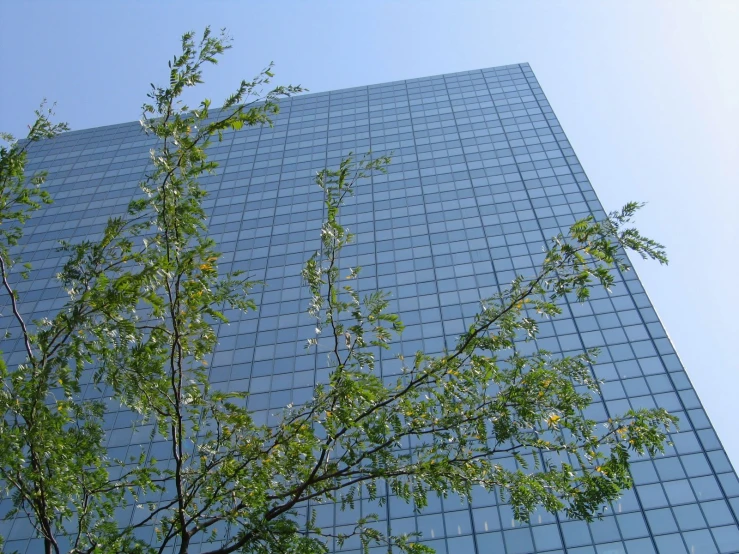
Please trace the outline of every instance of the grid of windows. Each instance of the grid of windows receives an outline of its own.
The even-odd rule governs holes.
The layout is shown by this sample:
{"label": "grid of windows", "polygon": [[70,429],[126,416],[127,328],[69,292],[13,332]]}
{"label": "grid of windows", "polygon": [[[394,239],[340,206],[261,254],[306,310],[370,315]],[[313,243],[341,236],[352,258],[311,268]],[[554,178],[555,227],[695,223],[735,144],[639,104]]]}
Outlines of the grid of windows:
{"label": "grid of windows", "polygon": [[[317,248],[323,197],[312,181],[316,170],[337,165],[348,152],[393,153],[389,172],[367,181],[343,212],[344,222],[358,237],[345,251],[344,266],[362,266],[359,290],[387,289],[392,295],[392,306],[407,326],[402,338],[381,358],[383,376],[399,372],[398,352],[433,351],[465,329],[480,303],[519,273],[529,273],[542,261],[544,241],[586,214],[604,215],[599,202],[528,64],[522,64],[297,97],[283,102],[273,127],[231,132],[209,152],[221,164],[217,174],[205,178],[211,231],[223,252],[223,269],[244,269],[268,284],[255,294],[259,312],[230,315],[232,323],[219,329],[220,347],[211,364],[211,380],[218,389],[250,391],[249,404],[258,421],[269,422],[270,410],[309,399],[314,383],[326,376],[320,354],[306,354],[302,344],[313,332],[313,324],[304,312],[307,296],[299,275],[303,262]],[[432,498],[422,513],[391,495],[383,508],[366,501],[344,512],[331,505],[317,506],[319,526],[341,529],[363,514],[376,513],[395,533],[416,532],[441,554],[525,553],[574,554],[702,554],[739,552],[739,481],[635,273],[618,274],[612,295],[595,289],[589,303],[565,305],[562,316],[542,324],[537,347],[568,354],[593,347],[602,349],[595,371],[603,383],[603,399],[589,408],[596,421],[632,408],[662,406],[681,418],[665,456],[641,459],[632,466],[635,485],[601,520],[590,524],[536,511],[529,525],[514,521],[511,509],[490,494],[477,490],[470,505],[457,498]],[[49,283],[61,264],[56,242],[99,233],[108,217],[125,209],[146,166],[152,142],[132,123],[64,134],[58,139],[33,145],[29,170],[50,169],[47,187],[56,202],[28,222],[23,251],[35,269],[32,279],[17,284],[27,315],[47,313],[64,304],[64,292]],[[149,429],[131,426],[131,413],[111,409],[107,416],[110,456],[123,459],[145,449],[151,457],[166,459],[165,443],[149,443]],[[19,518],[0,522],[8,550],[35,551],[28,522]],[[23,360],[21,345],[4,344],[12,364]],[[347,540],[342,552],[358,553],[359,546]],[[121,507],[119,518],[132,518],[133,507]]]}

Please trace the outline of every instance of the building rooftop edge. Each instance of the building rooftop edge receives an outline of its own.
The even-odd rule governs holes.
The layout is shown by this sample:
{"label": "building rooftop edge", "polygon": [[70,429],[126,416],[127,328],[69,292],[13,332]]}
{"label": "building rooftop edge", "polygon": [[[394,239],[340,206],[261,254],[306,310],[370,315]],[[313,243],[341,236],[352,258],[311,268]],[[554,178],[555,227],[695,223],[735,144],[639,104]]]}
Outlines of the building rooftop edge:
{"label": "building rooftop edge", "polygon": [[[304,98],[369,88],[382,87],[398,84],[438,78],[469,74],[479,72],[524,66],[531,67],[528,62],[517,63],[486,67],[463,71],[447,73],[443,73],[420,77],[375,83],[364,85],[314,92],[309,92],[280,100],[280,102],[289,102],[296,98]],[[140,124],[138,120],[131,120],[123,122],[114,123],[76,129],[63,133],[63,137],[79,133],[88,132],[92,130]]]}

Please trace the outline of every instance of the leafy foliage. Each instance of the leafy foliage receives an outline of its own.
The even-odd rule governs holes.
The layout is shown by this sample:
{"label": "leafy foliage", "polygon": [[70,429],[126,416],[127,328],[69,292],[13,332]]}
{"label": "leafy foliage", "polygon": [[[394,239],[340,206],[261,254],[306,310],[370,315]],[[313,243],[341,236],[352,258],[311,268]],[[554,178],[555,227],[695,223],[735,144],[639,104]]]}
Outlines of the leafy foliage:
{"label": "leafy foliage", "polygon": [[[366,549],[377,544],[399,552],[430,552],[414,535],[392,535],[369,514],[343,532],[317,526],[315,506],[335,502],[345,509],[366,498],[384,504],[386,489],[422,509],[429,493],[470,495],[475,486],[500,493],[523,521],[538,506],[589,520],[632,483],[627,469],[630,455],[661,452],[674,418],[659,409],[630,411],[600,427],[582,414],[600,390],[589,369],[596,352],[561,358],[544,351],[524,356],[516,346],[537,336],[539,320],[558,315],[566,298],[587,299],[591,286],[613,286],[613,268],[628,270],[623,248],[666,263],[663,247],[627,226],[639,205],[631,204],[600,222],[590,217],[573,225],[568,236],[555,237],[536,276],[516,278],[507,290],[482,302],[480,311],[455,346],[437,357],[421,352],[402,357],[403,371],[394,381],[383,378],[375,358],[404,329],[399,317],[388,312],[389,296],[380,291],[362,296],[352,285],[362,268],[341,269],[340,253],[355,237],[341,224],[341,208],[361,183],[390,163],[389,157],[345,159],[338,168],[320,171],[315,181],[324,194],[325,221],[321,229],[321,249],[306,262],[302,275],[311,295],[308,312],[316,320],[316,335],[306,345],[326,354],[331,372],[309,401],[277,411],[269,425],[258,424],[247,406],[247,393],[214,391],[208,381],[207,362],[218,346],[216,327],[227,321],[226,310],[252,310],[255,306],[248,293],[257,284],[241,273],[219,273],[219,254],[208,234],[200,176],[217,168],[205,153],[211,141],[245,126],[267,125],[278,109],[277,98],[302,91],[299,87],[278,87],[260,95],[273,76],[269,67],[252,81],[243,81],[218,111],[206,100],[193,110],[180,102],[184,92],[202,81],[202,71],[230,47],[228,37],[206,31],[198,42],[192,32],[183,36],[181,54],[170,61],[168,87],[152,86],[141,124],[158,141],[140,196],[130,203],[127,214],[110,220],[101,238],[62,245],[68,257],[59,278],[70,297],[61,312],[26,328],[6,271],[14,265],[9,250],[20,239],[22,222],[48,197],[40,190],[41,176],[24,177],[24,147],[2,149],[2,181],[10,200],[1,206],[2,244],[3,279],[28,359],[13,370],[2,365],[3,386],[0,403],[4,416],[0,445],[1,476],[16,508],[32,521],[48,552],[188,552],[194,543],[207,543],[202,552],[322,553],[353,538]],[[150,429],[150,439],[168,444],[169,459],[111,460],[104,445],[103,401],[85,399],[80,386],[83,370],[94,368],[94,383],[135,416],[137,425]],[[51,137],[64,129],[40,113],[30,138]],[[115,521],[117,507],[135,506],[131,520]],[[500,463],[500,455],[513,456],[517,468]]]}

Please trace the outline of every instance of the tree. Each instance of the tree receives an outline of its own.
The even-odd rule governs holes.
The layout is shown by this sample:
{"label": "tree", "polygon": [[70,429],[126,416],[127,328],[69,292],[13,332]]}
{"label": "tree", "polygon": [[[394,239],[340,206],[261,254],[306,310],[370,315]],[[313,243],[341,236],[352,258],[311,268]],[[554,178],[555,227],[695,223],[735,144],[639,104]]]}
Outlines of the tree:
{"label": "tree", "polygon": [[[361,269],[340,270],[341,250],[354,239],[341,222],[341,208],[366,177],[390,164],[389,157],[348,157],[338,168],[321,171],[315,181],[323,192],[326,218],[321,230],[321,250],[308,260],[301,274],[311,294],[309,313],[316,321],[316,336],[307,346],[327,353],[333,371],[305,404],[285,406],[268,426],[256,423],[247,407],[247,392],[219,392],[208,384],[207,360],[218,347],[216,327],[226,322],[225,309],[253,310],[249,292],[257,284],[241,273],[219,273],[217,245],[208,236],[200,177],[217,166],[206,155],[211,140],[247,125],[266,125],[278,109],[277,98],[299,92],[301,87],[278,87],[258,96],[273,77],[270,66],[252,81],[244,81],[217,111],[206,100],[193,110],[180,102],[184,91],[202,82],[202,70],[230,49],[229,38],[206,31],[197,43],[192,32],[183,36],[182,53],[171,60],[168,86],[152,87],[142,121],[144,130],[158,139],[148,174],[126,214],[110,219],[101,237],[62,245],[68,257],[58,279],[70,296],[62,311],[26,325],[12,285],[13,252],[23,221],[46,200],[40,175],[27,180],[23,172],[27,143],[2,149],[2,196],[13,200],[0,206],[3,245],[0,254],[3,282],[27,360],[15,368],[2,365],[0,468],[16,513],[29,517],[47,552],[189,552],[194,543],[205,543],[202,552],[326,553],[326,540],[356,537],[365,549],[378,544],[399,552],[430,552],[414,535],[397,535],[375,524],[373,516],[358,519],[348,532],[317,527],[314,506],[334,501],[346,509],[363,498],[384,502],[383,487],[423,508],[428,493],[469,495],[475,485],[499,492],[522,521],[538,506],[590,520],[632,483],[627,468],[631,456],[661,452],[674,418],[661,409],[631,411],[600,426],[582,414],[600,390],[589,369],[596,352],[561,358],[543,351],[523,356],[516,346],[536,337],[540,319],[558,315],[565,298],[587,299],[590,286],[613,286],[612,269],[628,270],[623,248],[666,263],[663,247],[627,225],[639,205],[633,204],[599,222],[591,217],[573,224],[568,235],[554,238],[536,275],[516,278],[507,290],[482,302],[480,311],[455,345],[438,357],[420,352],[401,357],[403,372],[394,383],[380,378],[375,355],[404,330],[398,316],[388,312],[389,295],[379,291],[363,297],[350,285]],[[169,459],[111,460],[104,445],[104,401],[83,396],[80,385],[86,371],[94,371],[94,383],[136,416],[137,424],[152,424],[151,436],[169,444]],[[40,112],[28,139],[49,138],[65,129]],[[130,521],[115,521],[116,507],[135,506]],[[501,465],[496,454],[513,455],[518,468]]]}

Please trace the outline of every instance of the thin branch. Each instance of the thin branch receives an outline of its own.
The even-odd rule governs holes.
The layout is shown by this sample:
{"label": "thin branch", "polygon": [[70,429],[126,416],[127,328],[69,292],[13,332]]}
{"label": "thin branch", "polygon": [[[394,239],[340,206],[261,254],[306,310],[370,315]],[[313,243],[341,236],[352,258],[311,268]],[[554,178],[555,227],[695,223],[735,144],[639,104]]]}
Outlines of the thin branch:
{"label": "thin branch", "polygon": [[0,270],[2,277],[3,285],[10,299],[14,316],[22,330],[24,345],[29,361],[33,361],[35,358],[32,348],[29,333],[23,318],[19,311],[15,294],[9,283],[7,273],[5,260],[0,253]]}

